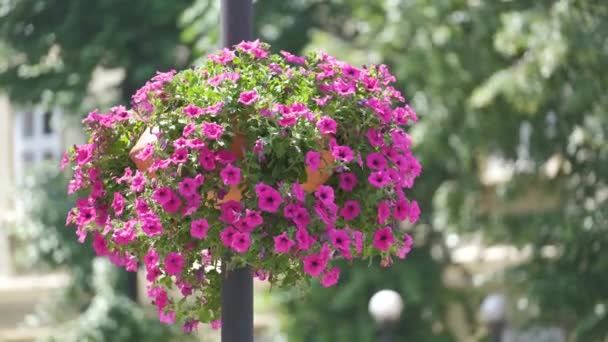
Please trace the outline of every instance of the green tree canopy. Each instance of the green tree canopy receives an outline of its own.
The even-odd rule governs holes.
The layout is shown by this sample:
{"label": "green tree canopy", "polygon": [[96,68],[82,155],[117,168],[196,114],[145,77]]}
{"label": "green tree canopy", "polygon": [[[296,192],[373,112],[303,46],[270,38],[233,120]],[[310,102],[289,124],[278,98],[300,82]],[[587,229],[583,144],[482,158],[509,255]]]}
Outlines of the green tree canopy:
{"label": "green tree canopy", "polygon": [[[582,341],[599,340],[608,334],[606,309],[608,265],[606,259],[608,169],[608,97],[605,92],[608,82],[604,69],[608,60],[608,6],[600,1],[569,1],[535,2],[525,1],[491,2],[455,0],[383,1],[345,4],[349,12],[341,26],[359,28],[354,35],[321,26],[312,46],[324,45],[330,52],[352,60],[375,58],[390,65],[421,117],[411,132],[424,171],[411,196],[421,201],[423,224],[414,230],[429,228],[438,233],[456,232],[462,234],[482,232],[487,243],[507,243],[531,250],[531,257],[505,274],[497,274],[496,280],[515,298],[527,298],[530,304],[516,313],[520,323],[549,323],[565,327],[572,338]],[[498,165],[504,181],[494,182],[486,177],[488,168]],[[292,313],[298,318],[307,309],[294,306]],[[310,293],[311,298],[324,298],[328,291]],[[336,320],[327,314],[321,319]],[[387,274],[385,279],[388,283],[393,275]]]}
{"label": "green tree canopy", "polygon": [[118,68],[124,70],[124,77],[119,86],[121,101],[128,103],[133,92],[157,71],[183,67],[188,61],[189,49],[180,44],[179,36],[178,17],[192,1],[186,0],[165,1],[161,0],[137,1],[24,0],[8,0],[0,8],[0,40],[5,47],[6,53],[0,64],[0,87],[5,89],[13,102],[37,103],[44,100],[79,109],[85,96],[94,72],[98,67],[107,69]]}

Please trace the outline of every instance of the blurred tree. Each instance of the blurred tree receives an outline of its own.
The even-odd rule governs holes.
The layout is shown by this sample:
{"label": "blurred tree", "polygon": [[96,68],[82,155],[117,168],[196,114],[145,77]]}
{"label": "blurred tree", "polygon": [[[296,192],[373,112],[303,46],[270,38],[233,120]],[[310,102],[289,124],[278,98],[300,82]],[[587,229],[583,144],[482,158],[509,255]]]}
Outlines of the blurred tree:
{"label": "blurred tree", "polygon": [[119,68],[125,73],[118,85],[121,101],[128,104],[131,94],[157,71],[182,67],[188,62],[188,48],[180,44],[177,18],[192,1],[188,0],[165,1],[161,0],[134,1],[107,0],[103,1],[56,0],[9,0],[0,5],[0,39],[9,51],[0,61],[0,88],[5,88],[13,102],[37,103],[44,100],[79,109],[88,93],[93,75],[98,68],[110,69]]}
{"label": "blurred tree", "polygon": [[[374,59],[389,64],[422,119],[411,132],[425,172],[410,195],[421,200],[424,216],[422,222],[437,232],[482,233],[488,243],[509,243],[530,251],[532,255],[520,265],[496,276],[516,298],[525,298],[528,305],[519,309],[517,316],[521,325],[549,323],[565,328],[571,338],[578,341],[596,341],[608,338],[608,286],[608,260],[605,253],[608,243],[608,145],[606,136],[608,131],[608,78],[604,70],[608,65],[608,4],[601,1],[578,1],[562,0],[547,2],[514,1],[502,2],[455,0],[419,1],[331,2],[342,7],[336,16],[340,29],[330,23],[320,23],[312,45],[326,47],[329,52],[351,60]],[[291,311],[295,322],[309,312],[305,304],[341,294],[338,288],[331,293],[315,291]],[[333,326],[340,318],[327,314],[317,318]],[[371,284],[375,272],[368,270]],[[301,32],[315,32],[302,26]],[[355,28],[352,35],[343,28]]]}

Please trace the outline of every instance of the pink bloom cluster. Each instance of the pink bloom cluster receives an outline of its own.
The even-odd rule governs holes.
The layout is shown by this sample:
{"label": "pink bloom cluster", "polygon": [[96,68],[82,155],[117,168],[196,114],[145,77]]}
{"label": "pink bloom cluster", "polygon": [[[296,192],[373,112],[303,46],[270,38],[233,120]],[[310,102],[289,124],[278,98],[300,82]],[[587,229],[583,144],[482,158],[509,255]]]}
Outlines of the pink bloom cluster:
{"label": "pink bloom cluster", "polygon": [[[239,43],[234,50],[225,49],[211,56],[202,68],[158,74],[134,95],[131,111],[120,105],[103,114],[93,111],[84,121],[91,137],[86,144],[72,148],[63,158],[62,167],[70,166],[74,173],[67,192],[82,195],[67,217],[67,223],[75,225],[78,241],[85,242],[88,235],[96,253],[133,272],[143,264],[148,282],[148,295],[156,307],[161,321],[169,324],[180,318],[185,331],[193,331],[201,321],[217,325],[219,319],[220,263],[245,263],[252,266],[255,277],[277,283],[295,281],[300,277],[315,278],[325,287],[336,285],[341,277],[336,261],[341,259],[378,258],[381,266],[389,266],[395,257],[404,259],[413,247],[412,238],[398,226],[403,221],[416,222],[420,214],[419,205],[407,195],[422,167],[411,152],[412,140],[405,130],[418,119],[394,85],[395,79],[384,65],[357,68],[323,53],[300,57],[285,51],[271,57],[267,44],[255,41]],[[152,136],[133,157],[149,166],[138,170],[126,156],[145,127],[151,129]],[[311,187],[307,177],[319,172],[326,172],[330,178]],[[179,297],[172,294],[171,288],[179,289]],[[229,252],[233,260],[221,260]],[[189,301],[181,301],[181,297],[195,297]]]}

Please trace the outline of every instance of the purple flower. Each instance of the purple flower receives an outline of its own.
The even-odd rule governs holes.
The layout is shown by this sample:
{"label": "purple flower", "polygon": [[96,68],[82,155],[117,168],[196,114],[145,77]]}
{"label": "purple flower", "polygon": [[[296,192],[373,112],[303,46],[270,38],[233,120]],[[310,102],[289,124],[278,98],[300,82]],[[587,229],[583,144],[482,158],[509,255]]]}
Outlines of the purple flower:
{"label": "purple flower", "polygon": [[240,168],[232,166],[231,164],[228,164],[220,173],[222,180],[225,185],[238,185],[241,181],[241,172]]}
{"label": "purple flower", "polygon": [[334,202],[334,191],[332,187],[330,186],[325,185],[321,185],[315,193],[314,192],[315,197],[325,204],[332,203]]}
{"label": "purple flower", "polygon": [[254,88],[254,90],[243,92],[239,95],[239,102],[243,104],[248,106],[254,103],[258,100],[258,95],[256,90]]}
{"label": "purple flower", "polygon": [[236,232],[233,237],[231,244],[231,248],[237,252],[240,253],[246,253],[250,247],[251,243],[250,235],[247,233]]}
{"label": "purple flower", "polygon": [[283,233],[279,235],[274,237],[274,249],[275,253],[280,254],[285,253],[289,253],[291,249],[295,244],[295,242],[289,238],[286,232],[283,232]]}
{"label": "purple flower", "polygon": [[317,128],[320,130],[321,134],[336,134],[337,128],[337,124],[334,120],[329,117],[323,115],[317,123]]}
{"label": "purple flower", "polygon": [[386,201],[382,201],[378,204],[377,211],[377,220],[379,224],[384,224],[391,214],[391,209],[389,203]]}
{"label": "purple flower", "polygon": [[390,178],[386,172],[382,171],[374,171],[376,172],[372,172],[368,178],[369,183],[375,187],[380,188],[384,187],[390,183]]}
{"label": "purple flower", "polygon": [[375,231],[373,239],[373,246],[381,251],[385,251],[389,249],[395,241],[393,233],[390,227],[386,227],[382,228]]}
{"label": "purple flower", "polygon": [[203,219],[198,219],[191,222],[191,227],[190,232],[191,236],[197,239],[203,239],[206,237],[209,226],[208,222],[206,219],[202,218]]}
{"label": "purple flower", "polygon": [[349,221],[355,219],[360,213],[360,205],[358,201],[354,200],[350,200],[345,202],[343,207],[340,211],[340,215],[347,221]]}
{"label": "purple flower", "polygon": [[346,163],[350,163],[353,159],[354,158],[354,154],[351,148],[347,146],[334,146],[332,149],[332,154],[335,159],[339,161],[342,161]]}
{"label": "purple flower", "polygon": [[321,158],[321,154],[319,152],[313,151],[308,151],[306,154],[305,158],[305,162],[312,172],[315,172],[319,167]]}
{"label": "purple flower", "polygon": [[340,273],[340,269],[336,267],[330,270],[326,271],[323,272],[323,275],[320,281],[322,286],[326,288],[329,287],[336,285],[339,279]]}
{"label": "purple flower", "polygon": [[172,275],[176,275],[181,273],[184,263],[184,259],[182,255],[176,252],[170,252],[164,260],[165,268],[167,274]]}
{"label": "purple flower", "polygon": [[339,186],[342,190],[347,191],[349,192],[353,190],[357,183],[357,179],[354,173],[348,172],[340,174],[339,179]]}
{"label": "purple flower", "polygon": [[204,122],[203,125],[203,133],[208,139],[212,140],[216,140],[220,139],[223,133],[224,128],[220,125],[214,123]]}
{"label": "purple flower", "polygon": [[276,213],[282,202],[281,196],[279,192],[271,187],[267,187],[262,193],[258,193],[258,207],[263,211],[274,213]]}
{"label": "purple flower", "polygon": [[193,104],[190,104],[183,108],[183,113],[192,118],[195,118],[203,114],[203,109]]}
{"label": "purple flower", "polygon": [[382,154],[377,152],[374,152],[367,155],[366,160],[367,167],[374,170],[384,170],[387,166],[387,162],[383,155]]}

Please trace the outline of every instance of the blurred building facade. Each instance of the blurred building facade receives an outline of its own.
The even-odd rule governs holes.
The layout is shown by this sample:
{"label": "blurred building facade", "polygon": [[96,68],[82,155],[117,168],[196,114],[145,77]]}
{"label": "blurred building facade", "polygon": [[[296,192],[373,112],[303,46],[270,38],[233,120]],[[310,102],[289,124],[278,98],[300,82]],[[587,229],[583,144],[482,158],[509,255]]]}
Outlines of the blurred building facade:
{"label": "blurred building facade", "polygon": [[35,167],[44,162],[53,162],[58,164],[65,147],[78,139],[80,131],[76,125],[69,125],[60,109],[46,110],[40,105],[14,105],[7,96],[0,94],[0,312],[8,313],[0,316],[0,341],[26,341],[44,335],[44,331],[19,327],[25,316],[33,312],[37,303],[51,295],[54,290],[66,284],[67,278],[65,274],[22,274],[13,260],[14,243],[9,230],[14,229],[16,221],[21,214],[20,205],[16,195],[27,174]]}

